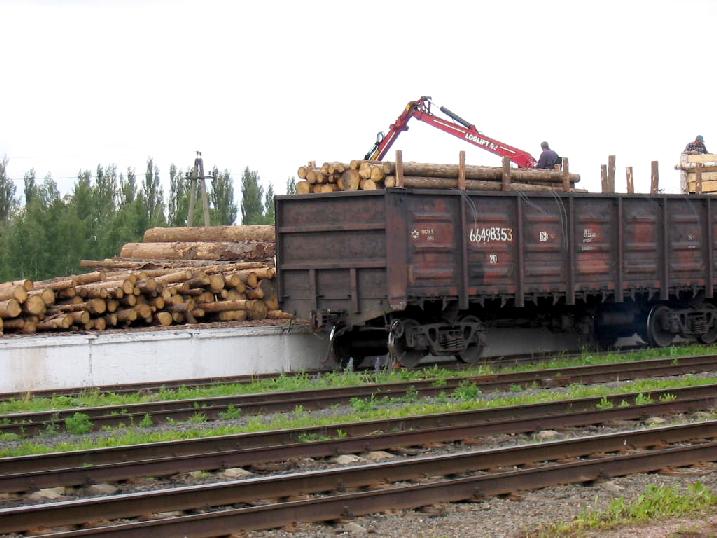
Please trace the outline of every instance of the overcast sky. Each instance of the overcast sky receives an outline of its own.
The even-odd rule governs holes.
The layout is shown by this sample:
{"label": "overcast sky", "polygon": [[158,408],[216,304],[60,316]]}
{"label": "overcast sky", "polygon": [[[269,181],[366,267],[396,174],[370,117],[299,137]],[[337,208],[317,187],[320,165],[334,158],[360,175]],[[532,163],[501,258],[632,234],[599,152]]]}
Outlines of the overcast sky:
{"label": "overcast sky", "polygon": [[[673,169],[685,144],[701,133],[709,150],[717,152],[717,108],[713,102],[716,1],[508,1],[472,2],[370,1],[164,1],[0,0],[0,157],[7,155],[10,175],[21,180],[24,171],[34,167],[40,177],[50,172],[66,193],[79,169],[110,163],[143,171],[148,155],[154,157],[165,181],[170,162],[184,168],[192,163],[195,149],[202,149],[206,165],[229,169],[237,180],[246,165],[283,193],[287,177],[306,161],[362,159],[379,130],[386,130],[408,101],[426,94],[476,124],[483,133],[538,155],[543,138],[583,177],[582,187],[599,190],[600,164],[617,154],[617,188],[624,191],[624,166],[635,166],[637,190],[648,191],[650,160],[660,160],[661,186],[668,192],[679,191],[679,174]],[[406,161],[457,162],[459,149],[466,150],[468,163],[500,166],[500,158],[416,121],[401,135],[393,149],[402,149]]]}

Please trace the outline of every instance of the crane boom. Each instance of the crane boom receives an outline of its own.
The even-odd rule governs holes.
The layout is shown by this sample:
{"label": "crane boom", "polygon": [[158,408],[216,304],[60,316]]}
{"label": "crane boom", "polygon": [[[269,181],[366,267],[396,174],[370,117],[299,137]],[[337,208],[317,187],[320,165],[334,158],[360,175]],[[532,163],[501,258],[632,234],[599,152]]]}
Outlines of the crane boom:
{"label": "crane boom", "polygon": [[409,102],[395,122],[391,125],[387,134],[379,133],[373,147],[365,156],[365,160],[382,160],[400,133],[408,129],[408,123],[411,117],[421,121],[499,156],[508,158],[520,168],[532,168],[536,166],[536,161],[531,154],[480,133],[475,126],[443,106],[439,110],[452,120],[449,120],[436,115],[431,112],[431,97],[423,96],[418,100]]}

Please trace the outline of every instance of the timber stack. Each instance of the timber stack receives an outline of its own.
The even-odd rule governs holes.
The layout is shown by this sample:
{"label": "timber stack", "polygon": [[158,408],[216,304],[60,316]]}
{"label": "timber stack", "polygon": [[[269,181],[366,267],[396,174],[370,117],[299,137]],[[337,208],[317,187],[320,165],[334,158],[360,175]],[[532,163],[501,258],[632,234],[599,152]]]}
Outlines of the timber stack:
{"label": "timber stack", "polygon": [[579,174],[570,174],[567,168],[567,159],[563,160],[563,170],[523,169],[511,168],[509,161],[505,159],[502,167],[493,167],[459,164],[437,164],[433,163],[368,161],[354,160],[349,163],[329,162],[318,167],[314,161],[298,168],[297,175],[301,179],[296,186],[297,194],[324,193],[340,191],[373,190],[398,187],[427,189],[498,190],[537,191],[574,191],[576,183],[580,181]]}
{"label": "timber stack", "polygon": [[40,331],[96,330],[181,324],[272,319],[291,319],[290,315],[280,310],[274,282],[274,226],[222,226],[207,228],[152,228],[145,233],[145,243],[133,243],[122,246],[121,257],[102,260],[82,260],[81,267],[94,271],[37,282],[21,280],[0,284],[0,329],[5,333],[33,334]]}

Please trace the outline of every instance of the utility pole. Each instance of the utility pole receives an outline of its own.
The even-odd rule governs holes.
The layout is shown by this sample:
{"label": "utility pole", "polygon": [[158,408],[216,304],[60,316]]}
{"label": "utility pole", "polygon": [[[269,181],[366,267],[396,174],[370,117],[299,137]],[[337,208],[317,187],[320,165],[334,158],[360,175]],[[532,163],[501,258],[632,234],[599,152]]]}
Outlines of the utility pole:
{"label": "utility pole", "polygon": [[201,192],[203,208],[204,226],[210,226],[209,211],[206,184],[204,170],[203,160],[201,156],[201,152],[197,150],[193,168],[190,177],[190,195],[189,208],[187,220],[187,224],[190,228],[193,224],[193,218],[194,208],[196,201],[197,183],[199,179],[199,188]]}

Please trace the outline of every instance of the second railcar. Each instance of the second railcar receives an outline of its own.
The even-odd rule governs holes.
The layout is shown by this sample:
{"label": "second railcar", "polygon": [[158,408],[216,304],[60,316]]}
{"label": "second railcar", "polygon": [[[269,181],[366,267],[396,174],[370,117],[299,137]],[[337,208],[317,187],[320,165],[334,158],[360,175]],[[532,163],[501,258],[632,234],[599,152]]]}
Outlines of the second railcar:
{"label": "second railcar", "polygon": [[475,192],[391,189],[387,190],[276,197],[278,293],[284,310],[312,320],[315,328],[332,332],[335,351],[341,359],[391,352],[408,367],[427,354],[452,355],[465,362],[477,361],[484,346],[484,329],[490,326],[544,326],[556,331],[575,331],[601,346],[611,345],[617,337],[637,334],[654,346],[668,346],[676,335],[713,343],[717,338],[717,309],[714,305],[716,204],[709,196],[641,195],[566,193]]}

